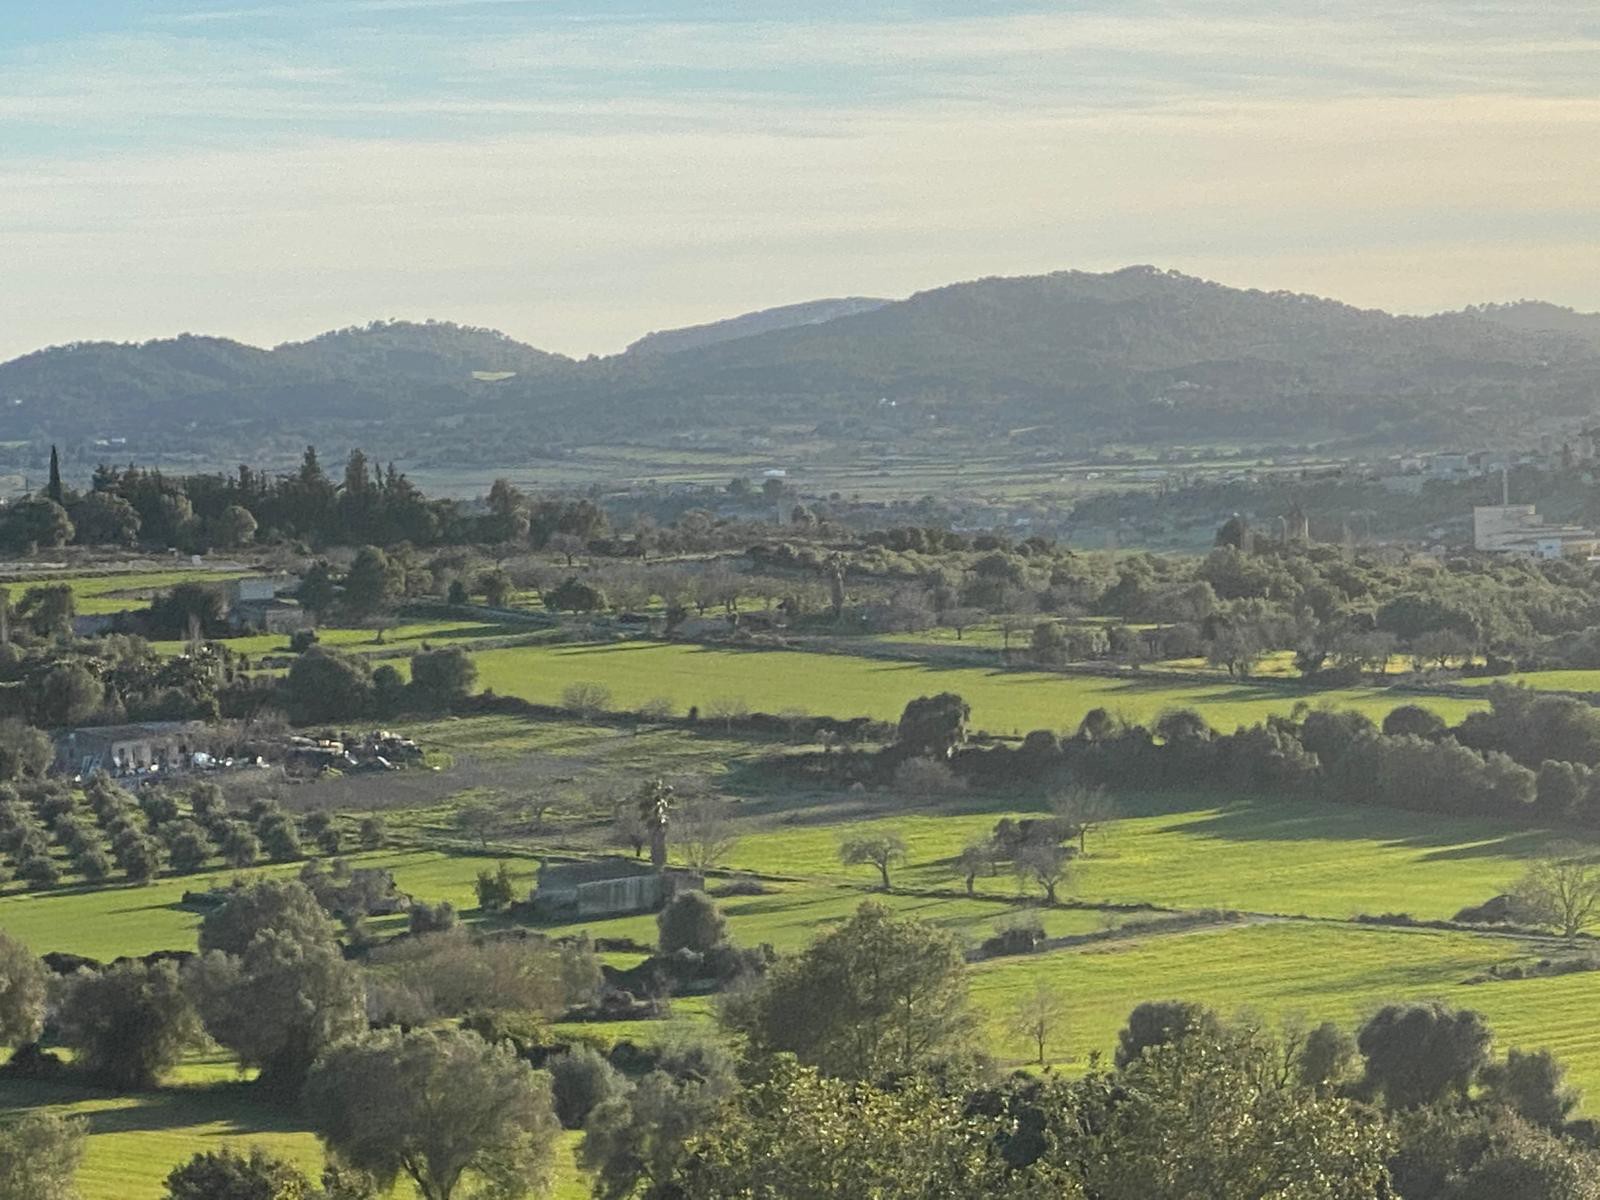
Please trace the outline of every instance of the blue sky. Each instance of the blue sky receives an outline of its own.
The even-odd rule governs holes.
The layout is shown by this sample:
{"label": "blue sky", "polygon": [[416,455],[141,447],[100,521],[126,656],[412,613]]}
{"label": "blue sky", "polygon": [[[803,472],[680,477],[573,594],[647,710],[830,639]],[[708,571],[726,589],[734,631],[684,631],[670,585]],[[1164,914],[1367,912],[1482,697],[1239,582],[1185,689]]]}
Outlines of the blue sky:
{"label": "blue sky", "polygon": [[1600,310],[1600,10],[1586,0],[1426,0],[1408,5],[1207,0],[1203,3],[627,3],[620,0],[0,0],[0,356],[78,338],[138,339],[194,329],[266,344],[372,318],[433,316],[498,327],[541,346],[576,353],[613,351],[644,331],[827,294],[897,294],[977,275],[1158,263],[1242,285],[1305,290],[1412,312],[1529,295]]}

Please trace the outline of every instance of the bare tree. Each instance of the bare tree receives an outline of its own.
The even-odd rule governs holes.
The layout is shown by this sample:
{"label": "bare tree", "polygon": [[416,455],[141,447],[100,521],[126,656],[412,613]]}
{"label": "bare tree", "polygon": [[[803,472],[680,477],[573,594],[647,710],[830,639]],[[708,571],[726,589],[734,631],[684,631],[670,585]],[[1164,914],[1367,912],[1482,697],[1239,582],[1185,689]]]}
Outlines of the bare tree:
{"label": "bare tree", "polygon": [[478,842],[481,849],[486,851],[489,837],[499,826],[501,815],[492,804],[482,801],[472,801],[462,806],[455,815],[454,822],[457,829]]}
{"label": "bare tree", "polygon": [[651,832],[645,818],[635,807],[621,807],[615,815],[608,838],[609,844],[631,848],[636,858],[642,857],[645,848],[651,841]]}
{"label": "bare tree", "polygon": [[612,692],[603,684],[595,682],[576,682],[566,686],[562,693],[562,707],[576,714],[591,718],[609,709],[612,701]]}
{"label": "bare tree", "polygon": [[573,567],[576,556],[584,552],[586,544],[583,538],[575,534],[567,533],[556,533],[550,537],[547,547],[550,551],[563,557],[568,568]]}
{"label": "bare tree", "polygon": [[731,817],[731,807],[724,801],[713,799],[701,799],[684,806],[671,825],[672,839],[682,859],[690,868],[702,873],[718,866],[726,859],[738,841]]}
{"label": "bare tree", "polygon": [[1556,926],[1569,941],[1600,918],[1600,866],[1593,861],[1584,847],[1572,842],[1562,842],[1550,846],[1542,856],[1531,863],[1523,876],[1513,888],[1511,894],[1530,915],[1541,922]]}
{"label": "bare tree", "polygon": [[873,836],[862,836],[848,839],[840,845],[840,862],[847,866],[872,865],[880,872],[883,891],[891,890],[890,866],[904,863],[906,859],[906,846],[899,834],[887,833]]}
{"label": "bare tree", "polygon": [[1052,813],[1067,826],[1078,842],[1078,854],[1087,855],[1086,844],[1088,834],[1101,828],[1116,817],[1115,805],[1102,788],[1072,785],[1055,794],[1050,801]]}
{"label": "bare tree", "polygon": [[1042,1067],[1048,1064],[1047,1051],[1050,1043],[1062,1033],[1068,1014],[1067,1007],[1060,997],[1042,980],[1037,982],[1033,990],[1018,1002],[1011,1014],[1010,1027],[1012,1033],[1035,1052],[1037,1064]]}
{"label": "bare tree", "polygon": [[734,723],[749,717],[751,709],[748,703],[742,696],[724,696],[711,699],[706,706],[706,716],[710,719],[724,722],[725,728],[731,732]]}
{"label": "bare tree", "polygon": [[1025,885],[1031,883],[1043,888],[1046,905],[1057,904],[1057,889],[1067,877],[1073,852],[1070,848],[1045,842],[1036,842],[1020,847],[1013,856],[1013,870],[1020,882]]}
{"label": "bare tree", "polygon": [[956,606],[944,610],[940,616],[940,623],[954,631],[958,641],[962,640],[965,629],[977,624],[983,620],[985,615],[981,609],[962,606]]}

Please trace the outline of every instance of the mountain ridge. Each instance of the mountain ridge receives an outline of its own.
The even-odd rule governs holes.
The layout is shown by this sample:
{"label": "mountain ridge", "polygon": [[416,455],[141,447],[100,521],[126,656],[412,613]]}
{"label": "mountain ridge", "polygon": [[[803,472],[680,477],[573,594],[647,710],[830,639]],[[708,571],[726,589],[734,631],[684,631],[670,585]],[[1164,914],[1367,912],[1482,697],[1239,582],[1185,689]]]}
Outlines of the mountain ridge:
{"label": "mountain ridge", "polygon": [[620,354],[578,361],[482,328],[439,321],[377,321],[266,349],[192,333],[138,344],[92,342],[49,348],[0,365],[0,439],[33,442],[147,435],[198,452],[248,455],[262,444],[359,439],[380,453],[405,452],[425,433],[430,452],[463,462],[504,461],[528,441],[578,444],[645,438],[739,440],[802,423],[824,439],[916,445],[935,435],[991,445],[1011,428],[1039,426],[1046,444],[1251,438],[1301,441],[1503,437],[1591,415],[1600,394],[1600,317],[1530,300],[1424,316],[1397,315],[1302,293],[1241,289],[1148,265],[1101,273],[1067,270],[1032,276],[990,277],[932,288],[895,302],[857,296],[791,305],[650,335]]}

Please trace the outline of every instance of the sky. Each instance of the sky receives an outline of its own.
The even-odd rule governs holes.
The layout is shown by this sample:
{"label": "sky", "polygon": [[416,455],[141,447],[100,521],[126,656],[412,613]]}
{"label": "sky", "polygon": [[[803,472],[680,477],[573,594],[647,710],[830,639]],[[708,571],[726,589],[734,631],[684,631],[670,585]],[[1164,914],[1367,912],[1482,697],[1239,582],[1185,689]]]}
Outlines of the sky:
{"label": "sky", "polygon": [[1291,289],[1412,313],[1529,296],[1600,311],[1600,8],[1590,0],[1338,0],[1082,0],[1047,4],[801,0],[0,0],[0,359],[59,342],[209,332],[267,345],[373,319],[432,317],[497,328],[540,347],[577,355],[614,352],[645,332],[828,295],[896,296],[966,278],[1151,263],[1241,286]]}

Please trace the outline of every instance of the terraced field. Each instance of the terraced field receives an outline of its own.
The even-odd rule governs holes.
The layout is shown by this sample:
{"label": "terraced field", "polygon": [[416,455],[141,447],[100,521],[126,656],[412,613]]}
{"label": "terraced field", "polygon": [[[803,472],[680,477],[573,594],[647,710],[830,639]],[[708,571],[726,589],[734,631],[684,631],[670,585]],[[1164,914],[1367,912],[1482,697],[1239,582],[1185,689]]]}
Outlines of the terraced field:
{"label": "terraced field", "polygon": [[[959,693],[972,705],[974,727],[998,734],[1019,734],[1035,728],[1071,729],[1092,709],[1100,706],[1135,720],[1148,720],[1171,707],[1198,707],[1214,726],[1226,729],[1292,710],[1296,703],[1357,709],[1377,718],[1417,697],[1366,688],[1308,691],[1262,682],[1191,683],[1150,674],[1137,679],[959,668],[934,668],[915,663],[796,651],[741,651],[682,644],[626,642],[597,645],[534,646],[482,651],[476,655],[481,687],[542,703],[559,703],[568,684],[595,682],[609,688],[616,708],[636,708],[656,698],[668,700],[679,713],[697,705],[704,713],[720,701],[740,701],[764,712],[791,709],[842,717],[862,715],[896,720],[908,699],[945,690]],[[1431,696],[1422,701],[1453,723],[1480,705],[1469,700]]]}

